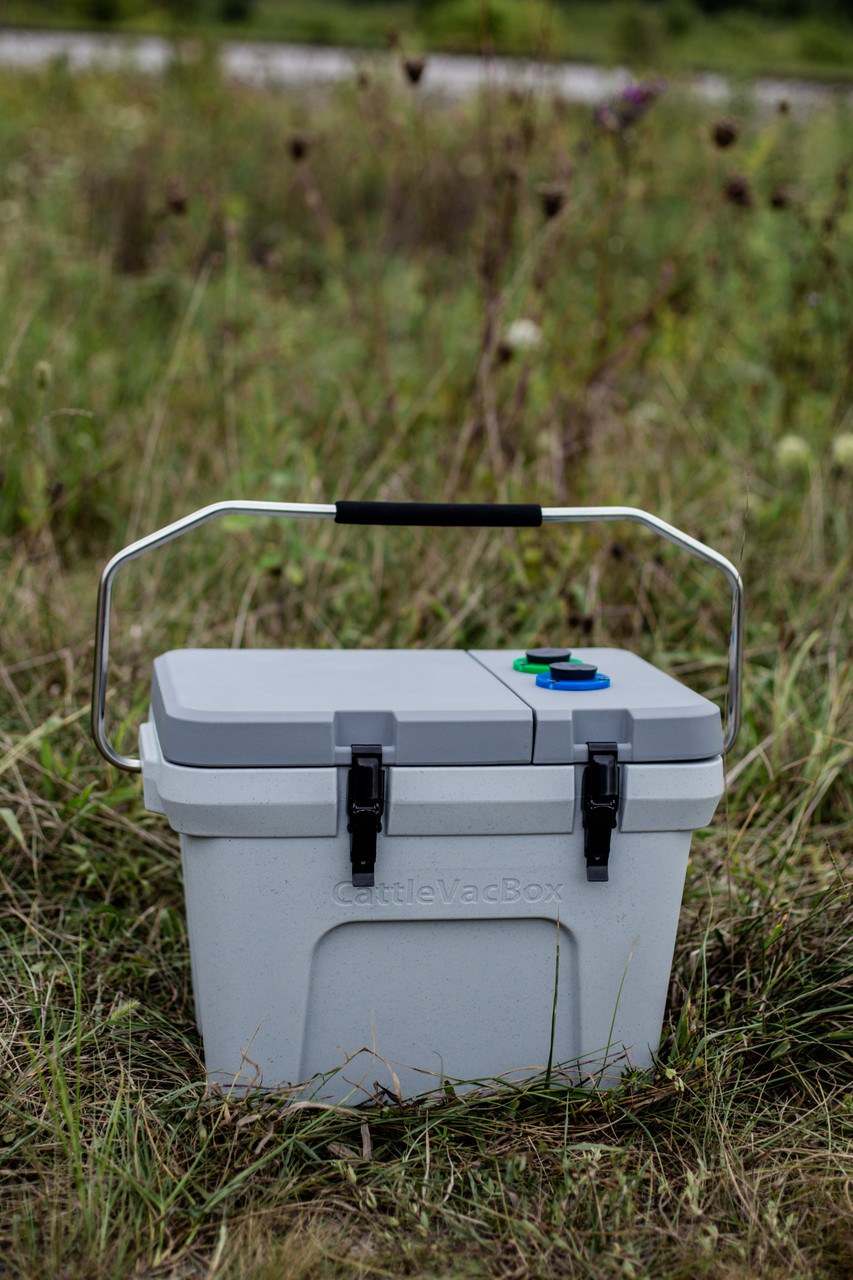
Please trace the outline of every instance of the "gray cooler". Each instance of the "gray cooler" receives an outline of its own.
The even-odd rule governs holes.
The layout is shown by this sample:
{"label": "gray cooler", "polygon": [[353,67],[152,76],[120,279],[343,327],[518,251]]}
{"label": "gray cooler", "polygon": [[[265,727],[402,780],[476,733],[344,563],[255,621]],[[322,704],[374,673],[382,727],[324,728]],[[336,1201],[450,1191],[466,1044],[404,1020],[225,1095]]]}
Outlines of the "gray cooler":
{"label": "gray cooler", "polygon": [[[718,707],[633,654],[622,650],[583,648],[532,663],[523,651],[176,650],[154,660],[150,720],[141,727],[139,761],[117,755],[103,734],[110,583],[120,564],[234,504],[218,504],[129,548],[110,563],[102,579],[94,720],[98,745],[117,764],[142,770],[146,805],[180,833],[196,1008],[209,1080],[229,1089],[276,1088],[332,1102],[418,1095],[452,1082],[516,1081],[537,1076],[609,1086],[627,1069],[648,1070],[658,1046],[691,834],[710,822],[723,790],[723,738]],[[726,560],[651,517],[615,507],[621,518],[638,518],[725,570],[733,589],[732,675],[726,746],[738,728],[741,613],[739,578]],[[446,517],[444,523],[516,523],[482,516],[499,508],[477,508],[477,521]],[[427,523],[432,508],[403,508],[409,523]],[[382,504],[337,504],[369,517]]]}

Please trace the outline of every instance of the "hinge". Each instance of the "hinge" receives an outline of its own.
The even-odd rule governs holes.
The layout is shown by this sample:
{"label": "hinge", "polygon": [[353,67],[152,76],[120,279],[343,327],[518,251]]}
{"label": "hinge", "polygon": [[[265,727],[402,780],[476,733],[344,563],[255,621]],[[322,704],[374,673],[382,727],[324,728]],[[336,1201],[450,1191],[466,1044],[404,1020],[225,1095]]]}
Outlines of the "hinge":
{"label": "hinge", "polygon": [[608,881],[608,867],[612,830],[617,826],[617,813],[620,801],[618,755],[617,743],[612,742],[588,742],[589,763],[583,771],[582,788],[582,807],[584,834],[584,849],[587,866],[587,880],[594,882]]}
{"label": "hinge", "polygon": [[374,871],[376,856],[377,835],[382,829],[381,820],[384,812],[385,778],[382,766],[382,746],[374,745],[352,745],[352,763],[348,772],[347,797],[348,830],[351,834],[352,885],[356,887],[372,887],[374,883]]}

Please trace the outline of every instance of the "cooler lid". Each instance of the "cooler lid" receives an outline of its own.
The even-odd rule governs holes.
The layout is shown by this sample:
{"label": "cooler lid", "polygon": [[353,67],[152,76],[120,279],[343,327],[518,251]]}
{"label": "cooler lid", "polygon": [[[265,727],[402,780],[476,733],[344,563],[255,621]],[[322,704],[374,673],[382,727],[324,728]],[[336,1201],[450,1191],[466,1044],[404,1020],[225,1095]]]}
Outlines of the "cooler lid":
{"label": "cooler lid", "polygon": [[434,765],[530,764],[533,753],[533,711],[520,696],[463,650],[230,650],[188,649],[169,652],[155,659],[152,686],[152,712],[164,758],[176,764],[207,767],[259,767],[351,765],[353,744],[380,744],[387,764]]}
{"label": "cooler lid", "polygon": [[350,765],[353,744],[380,744],[385,763],[412,766],[587,763],[589,742],[615,742],[622,762],[667,762],[709,759],[722,753],[720,710],[711,702],[632,653],[615,649],[573,649],[572,656],[610,678],[609,688],[594,681],[582,689],[550,689],[537,686],[536,676],[512,668],[521,650],[175,650],[155,659],[152,686],[152,711],[164,758],[176,764],[206,767],[265,767]]}
{"label": "cooler lid", "polygon": [[723,741],[719,707],[629,651],[603,648],[572,648],[571,657],[594,666],[611,680],[609,687],[567,691],[537,686],[536,675],[514,670],[512,661],[521,656],[521,651],[489,650],[471,651],[471,655],[529,705],[535,717],[534,765],[587,761],[589,741],[616,742],[620,761],[661,762],[709,759],[722,753]]}

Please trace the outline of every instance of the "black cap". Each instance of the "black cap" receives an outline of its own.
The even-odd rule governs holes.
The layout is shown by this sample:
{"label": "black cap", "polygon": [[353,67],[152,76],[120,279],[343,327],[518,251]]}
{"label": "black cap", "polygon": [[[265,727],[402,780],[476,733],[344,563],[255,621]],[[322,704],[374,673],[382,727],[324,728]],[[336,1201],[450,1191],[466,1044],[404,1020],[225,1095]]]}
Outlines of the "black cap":
{"label": "black cap", "polygon": [[526,658],[528,663],[542,665],[548,665],[553,662],[568,661],[572,655],[570,649],[554,648],[539,648],[526,651]]}
{"label": "black cap", "polygon": [[576,662],[555,662],[550,667],[550,678],[555,681],[588,681],[594,679],[598,670],[597,666],[588,663]]}

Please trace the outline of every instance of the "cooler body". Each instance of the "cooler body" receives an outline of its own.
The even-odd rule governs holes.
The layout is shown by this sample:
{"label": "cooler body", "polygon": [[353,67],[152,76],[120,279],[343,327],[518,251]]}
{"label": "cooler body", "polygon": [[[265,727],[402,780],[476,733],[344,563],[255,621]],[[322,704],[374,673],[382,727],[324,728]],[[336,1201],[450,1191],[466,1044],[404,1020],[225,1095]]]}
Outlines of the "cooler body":
{"label": "cooler body", "polygon": [[[550,1071],[553,1079],[613,1085],[625,1070],[649,1068],[659,1042],[691,833],[710,821],[723,789],[719,711],[711,703],[625,651],[585,649],[572,655],[608,674],[609,687],[577,690],[543,688],[512,666],[518,651],[176,651],[155,661],[151,718],[139,737],[146,802],[180,831],[195,998],[208,1078],[226,1089],[289,1089],[320,1101],[360,1103],[380,1092],[407,1098],[456,1082],[518,1081]],[[595,752],[610,752],[617,791],[604,861],[590,854]],[[359,853],[358,787],[366,752],[381,786],[380,829]]]}

